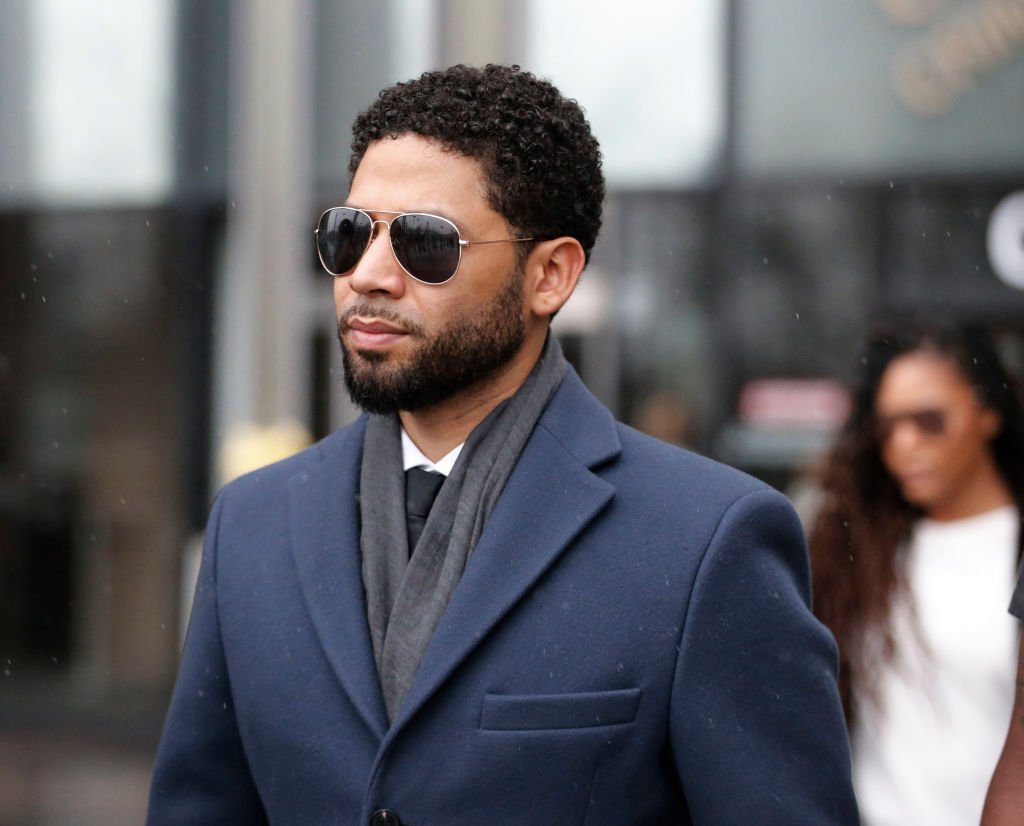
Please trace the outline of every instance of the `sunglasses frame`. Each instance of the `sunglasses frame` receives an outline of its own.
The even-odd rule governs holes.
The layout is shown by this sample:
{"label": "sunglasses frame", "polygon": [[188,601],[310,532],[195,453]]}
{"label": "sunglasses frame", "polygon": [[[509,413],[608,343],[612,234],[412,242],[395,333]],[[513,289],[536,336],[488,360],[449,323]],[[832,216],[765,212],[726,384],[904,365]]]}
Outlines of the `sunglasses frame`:
{"label": "sunglasses frame", "polygon": [[[406,275],[419,283],[431,286],[438,286],[451,282],[461,266],[463,248],[471,246],[504,243],[513,243],[533,241],[534,237],[511,238],[469,241],[462,238],[460,229],[453,221],[443,216],[425,212],[403,212],[384,210],[368,210],[347,206],[329,207],[321,213],[314,227],[315,244],[319,260],[325,271],[336,278],[349,276],[357,267],[375,239],[377,225],[382,224],[387,227],[389,247],[395,260]],[[449,225],[456,231],[458,257],[453,272],[441,281],[427,281],[418,277],[403,264],[395,249],[391,233],[391,226],[394,221],[406,216],[420,216],[439,220]],[[345,272],[337,273],[330,269],[324,259],[319,242],[319,229],[326,216],[339,210],[347,210],[364,215],[370,222],[370,232],[366,244],[353,266]],[[373,214],[392,215],[390,220],[373,218]]]}

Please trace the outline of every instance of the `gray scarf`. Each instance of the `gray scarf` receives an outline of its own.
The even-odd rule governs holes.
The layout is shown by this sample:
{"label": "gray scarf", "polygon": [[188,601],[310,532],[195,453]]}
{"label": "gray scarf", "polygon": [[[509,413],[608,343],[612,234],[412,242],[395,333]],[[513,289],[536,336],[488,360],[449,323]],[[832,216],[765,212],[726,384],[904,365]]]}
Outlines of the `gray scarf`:
{"label": "gray scarf", "polygon": [[404,477],[398,415],[370,416],[366,427],[360,481],[360,501],[362,568],[372,642],[389,719],[394,719],[410,686],[423,655],[491,513],[538,419],[565,374],[565,360],[557,340],[549,334],[544,350],[528,378],[513,396],[499,404],[471,433],[433,505],[411,560],[406,531]]}

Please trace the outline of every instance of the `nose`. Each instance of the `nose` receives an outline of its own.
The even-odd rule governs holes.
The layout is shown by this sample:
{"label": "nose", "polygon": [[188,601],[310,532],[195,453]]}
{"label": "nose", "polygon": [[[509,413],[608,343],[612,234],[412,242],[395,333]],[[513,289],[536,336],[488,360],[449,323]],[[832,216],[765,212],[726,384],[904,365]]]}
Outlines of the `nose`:
{"label": "nose", "polygon": [[911,419],[900,419],[892,423],[892,429],[886,440],[888,447],[893,450],[900,451],[915,450],[922,441],[922,433]]}
{"label": "nose", "polygon": [[389,238],[390,226],[386,221],[378,220],[373,223],[373,234],[366,250],[355,268],[346,279],[351,290],[362,295],[384,295],[394,298],[400,298],[404,293],[407,282],[404,272],[394,256]]}

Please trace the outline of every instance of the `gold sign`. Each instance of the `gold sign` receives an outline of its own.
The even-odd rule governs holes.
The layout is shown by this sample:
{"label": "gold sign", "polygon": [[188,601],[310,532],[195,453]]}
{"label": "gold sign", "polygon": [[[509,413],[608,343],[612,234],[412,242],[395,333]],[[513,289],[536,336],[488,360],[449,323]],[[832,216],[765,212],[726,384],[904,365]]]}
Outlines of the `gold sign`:
{"label": "gold sign", "polygon": [[1024,0],[980,0],[968,3],[951,3],[946,0],[875,0],[879,9],[893,22],[928,29],[899,50],[892,64],[892,84],[897,97],[911,112],[926,117],[935,117],[952,111],[971,89],[1024,52]]}

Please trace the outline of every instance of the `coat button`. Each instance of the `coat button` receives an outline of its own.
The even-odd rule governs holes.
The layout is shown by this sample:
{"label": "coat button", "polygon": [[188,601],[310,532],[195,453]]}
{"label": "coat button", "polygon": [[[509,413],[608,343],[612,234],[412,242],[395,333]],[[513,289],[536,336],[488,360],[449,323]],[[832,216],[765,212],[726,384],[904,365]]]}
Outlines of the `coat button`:
{"label": "coat button", "polygon": [[395,812],[387,809],[381,809],[372,814],[370,821],[370,826],[401,826],[401,820]]}

